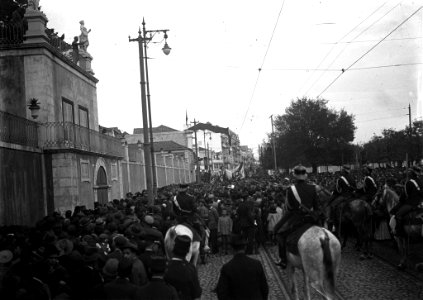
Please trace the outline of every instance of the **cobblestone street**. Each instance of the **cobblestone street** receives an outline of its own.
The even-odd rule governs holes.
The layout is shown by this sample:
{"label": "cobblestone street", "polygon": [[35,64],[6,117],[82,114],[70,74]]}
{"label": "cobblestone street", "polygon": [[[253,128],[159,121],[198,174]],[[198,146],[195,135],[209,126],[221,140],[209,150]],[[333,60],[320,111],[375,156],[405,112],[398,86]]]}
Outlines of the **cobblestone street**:
{"label": "cobblestone street", "polygon": [[[337,291],[340,299],[399,299],[404,300],[423,299],[423,281],[407,273],[397,271],[395,267],[387,262],[376,257],[370,260],[360,261],[358,253],[349,245],[342,253],[341,266],[337,281]],[[260,260],[264,266],[268,280],[269,286],[269,299],[290,299],[285,289],[287,277],[286,272],[276,267],[273,262],[276,258],[277,249],[274,245],[265,249],[261,248],[258,255],[252,255],[252,257]],[[210,256],[208,264],[199,266],[199,275],[203,293],[202,299],[217,299],[216,294],[212,292],[217,283],[221,266],[231,258],[231,255],[220,256],[220,255]],[[302,279],[297,271],[297,280],[301,299],[303,299],[302,289],[303,289]],[[322,299],[314,290],[312,294],[312,299]]]}

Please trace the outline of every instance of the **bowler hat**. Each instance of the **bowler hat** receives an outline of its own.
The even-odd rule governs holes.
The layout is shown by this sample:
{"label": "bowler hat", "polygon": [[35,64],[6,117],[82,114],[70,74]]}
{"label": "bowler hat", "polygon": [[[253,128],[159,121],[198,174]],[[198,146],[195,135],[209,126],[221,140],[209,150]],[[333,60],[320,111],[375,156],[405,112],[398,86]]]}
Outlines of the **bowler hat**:
{"label": "bowler hat", "polygon": [[174,246],[173,251],[174,254],[180,256],[186,256],[190,249],[191,245],[191,239],[189,236],[185,235],[180,235],[175,238],[175,242]]}

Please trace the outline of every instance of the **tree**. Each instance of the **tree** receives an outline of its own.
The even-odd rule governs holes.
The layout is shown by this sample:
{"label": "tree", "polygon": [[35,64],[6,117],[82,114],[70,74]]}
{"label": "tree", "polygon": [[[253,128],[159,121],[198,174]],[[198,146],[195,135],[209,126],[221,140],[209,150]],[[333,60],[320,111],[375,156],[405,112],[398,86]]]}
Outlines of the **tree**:
{"label": "tree", "polygon": [[327,107],[327,100],[302,98],[292,102],[283,115],[276,116],[275,125],[277,140],[278,157],[283,167],[288,168],[299,163],[312,166],[314,173],[317,169],[317,166],[321,165],[346,162],[352,162],[354,159],[354,151],[350,144],[354,139],[354,132],[356,128],[354,125],[354,117],[343,110],[338,112]]}

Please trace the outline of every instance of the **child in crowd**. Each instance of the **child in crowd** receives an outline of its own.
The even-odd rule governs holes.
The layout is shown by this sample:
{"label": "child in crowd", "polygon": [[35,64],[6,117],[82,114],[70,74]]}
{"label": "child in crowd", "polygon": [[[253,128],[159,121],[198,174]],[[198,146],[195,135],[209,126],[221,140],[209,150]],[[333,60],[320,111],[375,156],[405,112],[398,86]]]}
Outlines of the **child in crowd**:
{"label": "child in crowd", "polygon": [[275,226],[281,218],[281,214],[278,213],[274,204],[270,209],[267,219],[268,223],[268,228],[269,240],[271,243],[272,244],[276,244],[275,234],[274,229]]}
{"label": "child in crowd", "polygon": [[225,255],[228,254],[228,247],[230,236],[232,232],[232,227],[233,223],[231,218],[228,214],[226,209],[223,209],[221,215],[218,220],[218,232],[221,236],[222,244],[222,251],[223,249]]}

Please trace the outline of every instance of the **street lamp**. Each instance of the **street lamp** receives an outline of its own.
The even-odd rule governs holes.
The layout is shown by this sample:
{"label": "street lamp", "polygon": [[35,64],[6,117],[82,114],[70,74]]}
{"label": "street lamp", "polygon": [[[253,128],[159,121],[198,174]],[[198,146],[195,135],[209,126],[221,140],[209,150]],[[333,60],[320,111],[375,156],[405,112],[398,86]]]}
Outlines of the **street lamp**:
{"label": "street lamp", "polygon": [[[144,152],[146,171],[146,178],[148,201],[150,205],[154,204],[154,196],[157,191],[157,183],[154,152],[152,127],[151,108],[149,86],[148,80],[147,49],[147,43],[151,41],[156,33],[164,33],[165,44],[162,49],[165,54],[168,55],[171,49],[167,43],[167,33],[168,29],[162,30],[145,30],[145,22],[143,18],[142,26],[143,24],[143,32],[139,29],[137,38],[133,39],[129,38],[130,42],[138,41],[139,49],[140,73],[141,83],[140,81],[141,89],[141,98],[143,123]],[[147,37],[147,33],[149,33],[150,37]],[[147,86],[147,94],[146,91],[146,84]]]}

